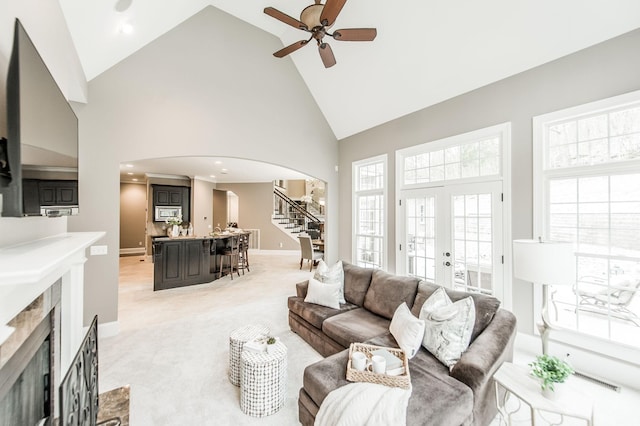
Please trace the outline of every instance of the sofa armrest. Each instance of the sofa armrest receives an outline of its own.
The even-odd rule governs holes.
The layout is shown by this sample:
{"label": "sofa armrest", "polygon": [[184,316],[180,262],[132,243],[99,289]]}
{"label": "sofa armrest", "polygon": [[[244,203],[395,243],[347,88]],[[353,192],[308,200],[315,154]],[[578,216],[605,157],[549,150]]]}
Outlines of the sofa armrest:
{"label": "sofa armrest", "polygon": [[460,359],[451,370],[451,376],[469,386],[475,394],[486,386],[502,363],[513,359],[514,344],[516,333],[516,318],[510,311],[499,309],[491,322],[462,355]]}
{"label": "sofa armrest", "polygon": [[297,297],[304,298],[306,297],[307,293],[308,285],[309,281],[307,280],[296,284],[296,289]]}

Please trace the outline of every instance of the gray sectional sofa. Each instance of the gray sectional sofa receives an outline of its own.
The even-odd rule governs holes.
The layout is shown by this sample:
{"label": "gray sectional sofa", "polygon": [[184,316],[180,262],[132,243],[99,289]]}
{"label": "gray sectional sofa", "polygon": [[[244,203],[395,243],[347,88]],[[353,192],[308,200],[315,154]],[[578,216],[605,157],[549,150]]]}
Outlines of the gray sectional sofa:
{"label": "gray sectional sofa", "polygon": [[[288,298],[290,328],[326,358],[306,368],[299,396],[299,420],[305,426],[312,425],[320,405],[330,391],[349,383],[345,378],[349,344],[353,342],[361,342],[390,347],[399,347],[388,329],[395,310],[404,301],[417,318],[424,301],[439,287],[416,278],[396,276],[379,270],[366,269],[343,262],[346,304],[341,304],[339,310],[304,302],[308,281],[296,284],[297,295]],[[485,295],[446,290],[453,302],[471,295],[475,303],[476,319],[469,347],[451,371],[423,347],[409,362],[412,391],[407,410],[407,425],[488,425],[497,414],[495,390],[492,377],[503,361],[512,361],[516,327],[516,317],[510,312],[499,308],[499,300]]]}

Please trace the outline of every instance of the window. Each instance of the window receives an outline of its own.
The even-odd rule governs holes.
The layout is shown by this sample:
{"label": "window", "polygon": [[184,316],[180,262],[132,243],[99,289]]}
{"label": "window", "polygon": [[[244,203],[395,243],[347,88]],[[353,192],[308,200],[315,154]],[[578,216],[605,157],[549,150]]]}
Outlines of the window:
{"label": "window", "polygon": [[534,148],[537,158],[535,166],[537,190],[536,197],[536,227],[539,235],[551,240],[575,243],[577,275],[574,286],[555,286],[550,293],[551,320],[556,325],[582,334],[614,342],[640,347],[640,298],[637,294],[640,287],[640,172],[640,91],[629,94],[534,118]]}
{"label": "window", "polygon": [[353,163],[354,194],[353,198],[354,222],[354,236],[353,243],[355,264],[363,267],[378,268],[385,268],[385,249],[386,241],[385,237],[386,221],[385,207],[386,201],[386,155]]}
{"label": "window", "polygon": [[466,178],[473,178],[500,175],[501,151],[501,139],[498,135],[481,140],[468,141],[428,152],[422,152],[405,156],[403,164],[404,175],[403,184],[409,185],[456,180]]}

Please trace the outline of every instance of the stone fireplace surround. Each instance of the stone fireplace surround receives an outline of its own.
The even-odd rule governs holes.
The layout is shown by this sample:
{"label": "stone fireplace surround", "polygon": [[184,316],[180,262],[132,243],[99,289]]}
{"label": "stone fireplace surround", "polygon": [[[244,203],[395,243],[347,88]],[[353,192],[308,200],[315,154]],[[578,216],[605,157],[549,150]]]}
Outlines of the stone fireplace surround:
{"label": "stone fireplace surround", "polygon": [[[83,304],[85,249],[104,236],[105,232],[83,232],[79,233],[66,233],[0,249],[0,359],[0,371],[7,362],[11,352],[19,351],[20,342],[29,339],[24,334],[33,332],[37,327],[37,323],[25,321],[25,312],[33,311],[34,305],[42,308],[37,310],[40,322],[50,312],[54,312],[52,347],[53,358],[51,375],[53,379],[52,396],[54,400],[59,385],[82,341],[83,335]],[[56,416],[58,408],[56,403],[52,403]],[[15,321],[19,314],[24,320]]]}

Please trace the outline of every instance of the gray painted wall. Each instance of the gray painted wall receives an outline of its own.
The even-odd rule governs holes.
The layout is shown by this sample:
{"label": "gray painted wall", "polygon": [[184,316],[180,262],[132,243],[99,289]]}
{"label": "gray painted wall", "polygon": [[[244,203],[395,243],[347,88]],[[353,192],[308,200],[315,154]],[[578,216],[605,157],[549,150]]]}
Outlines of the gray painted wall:
{"label": "gray painted wall", "polygon": [[271,216],[273,213],[273,182],[267,182],[265,183],[218,183],[218,189],[229,190],[234,192],[239,197],[239,216],[238,225],[240,228],[255,229],[260,229],[261,235],[260,250],[299,250],[300,248],[298,243],[294,241],[282,231],[271,223]]}
{"label": "gray painted wall", "polygon": [[[283,47],[280,40],[212,7],[207,8],[89,82],[89,104],[76,106],[80,124],[80,198],[84,216],[68,220],[71,231],[105,230],[109,253],[86,268],[85,324],[97,312],[101,322],[116,321],[118,303],[119,163],[155,157],[196,156],[221,156],[253,159],[288,167],[337,185],[337,141],[291,61],[274,59],[271,53]],[[328,220],[337,214],[337,192],[330,193]],[[336,234],[328,248],[335,258],[337,251],[337,226]]]}
{"label": "gray painted wall", "polygon": [[[640,29],[614,39],[422,110],[340,141],[339,147],[340,169],[340,231],[339,256],[343,259],[351,259],[351,237],[352,233],[351,212],[351,166],[353,161],[382,154],[388,154],[388,236],[388,265],[390,270],[395,270],[395,150],[404,148],[505,122],[512,122],[512,206],[513,212],[512,235],[513,239],[532,238],[532,117],[549,112],[640,89]],[[533,311],[533,293],[531,284],[518,281],[513,284],[513,309],[518,319],[520,331],[532,333],[534,324]]]}

